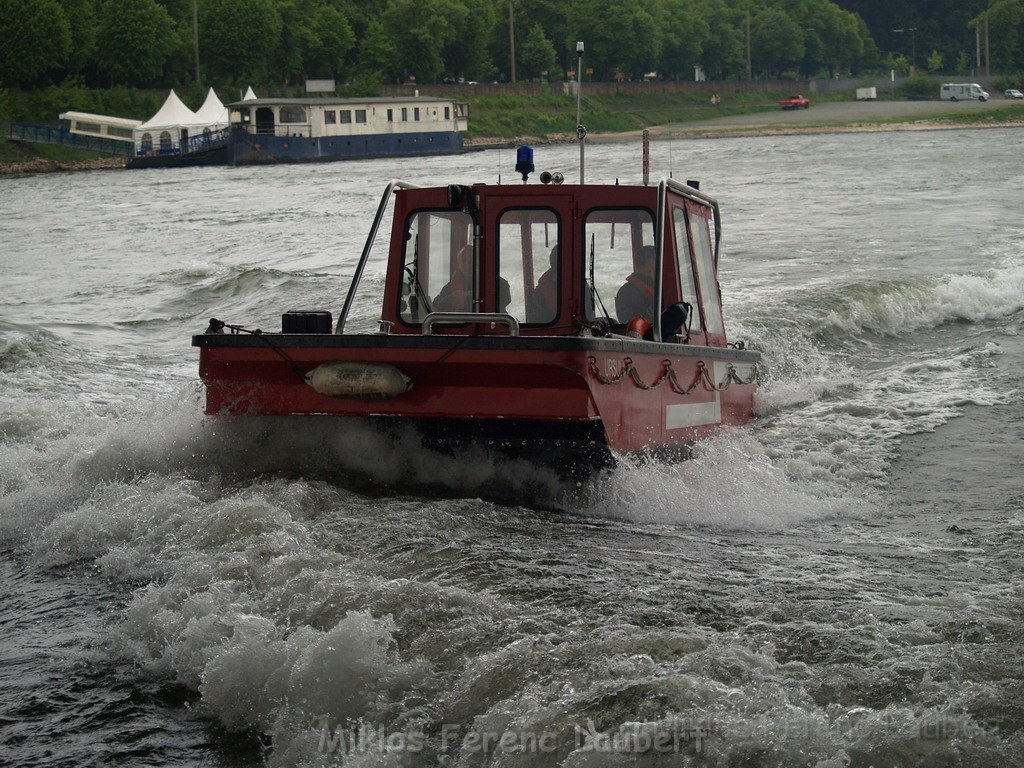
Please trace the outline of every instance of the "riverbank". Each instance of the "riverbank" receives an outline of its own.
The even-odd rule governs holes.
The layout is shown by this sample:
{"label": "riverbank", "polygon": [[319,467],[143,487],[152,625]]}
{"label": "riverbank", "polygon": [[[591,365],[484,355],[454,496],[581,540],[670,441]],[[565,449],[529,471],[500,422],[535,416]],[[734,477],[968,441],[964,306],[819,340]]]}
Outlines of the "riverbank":
{"label": "riverbank", "polygon": [[[869,133],[1012,127],[1024,127],[1024,104],[1004,102],[881,101],[877,102],[828,102],[814,105],[808,110],[785,111],[777,109],[691,121],[655,125],[648,128],[652,139],[695,139],[840,133]],[[540,144],[576,142],[575,134],[561,133],[542,136],[522,136],[511,139],[490,139],[483,137],[467,140],[466,147],[474,150],[516,146],[523,143]],[[600,143],[638,140],[643,131],[633,130],[613,133],[589,133],[587,142]]]}
{"label": "riverbank", "polygon": [[92,158],[80,160],[59,160],[38,157],[14,162],[0,163],[0,176],[6,176],[70,171],[124,168],[128,159],[124,157],[112,157]]}
{"label": "riverbank", "polygon": [[[995,102],[886,101],[870,102],[839,101],[818,103],[806,110],[785,111],[775,108],[768,110],[654,125],[648,129],[653,139],[695,139],[835,133],[866,133],[988,128],[1024,126],[1024,103],[999,100]],[[0,176],[67,171],[124,168],[126,161],[123,157],[92,157],[80,160],[67,157],[33,157],[29,147],[25,147],[16,161],[0,163]],[[560,132],[510,137],[474,136],[465,140],[466,151],[513,147],[523,144],[537,145],[577,142],[576,133]],[[642,130],[588,133],[587,142],[600,143],[639,140]]]}

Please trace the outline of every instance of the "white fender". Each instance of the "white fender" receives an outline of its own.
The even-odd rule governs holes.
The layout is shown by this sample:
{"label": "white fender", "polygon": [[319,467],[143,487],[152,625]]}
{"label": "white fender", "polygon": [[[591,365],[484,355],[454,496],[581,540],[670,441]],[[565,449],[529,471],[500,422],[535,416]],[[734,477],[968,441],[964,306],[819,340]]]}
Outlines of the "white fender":
{"label": "white fender", "polygon": [[412,385],[411,379],[395,366],[388,364],[357,362],[333,362],[321,364],[306,375],[306,380],[318,394],[330,397],[353,399],[390,399],[398,396],[409,390]]}

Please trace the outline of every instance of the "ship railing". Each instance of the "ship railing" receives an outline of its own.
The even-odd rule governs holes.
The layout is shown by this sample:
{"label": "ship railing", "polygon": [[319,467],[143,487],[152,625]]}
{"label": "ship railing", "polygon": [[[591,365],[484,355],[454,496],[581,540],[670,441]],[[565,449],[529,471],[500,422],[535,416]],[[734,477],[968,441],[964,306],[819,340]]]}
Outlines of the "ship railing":
{"label": "ship railing", "polygon": [[297,137],[312,138],[312,131],[310,126],[306,124],[298,124],[296,125],[280,125],[268,126],[258,125],[254,128],[249,128],[250,132],[262,136],[289,137],[293,136]]}
{"label": "ship railing", "polygon": [[336,334],[343,334],[346,321],[357,292],[361,278],[385,213],[395,190],[399,188],[406,189],[417,189],[420,185],[395,179],[391,181],[385,189],[358,263],[335,330]]}
{"label": "ship railing", "polygon": [[227,145],[230,129],[225,127],[224,129],[219,130],[188,137],[181,148],[182,153],[190,153],[203,152],[223,147]]}
{"label": "ship railing", "polygon": [[65,146],[71,148],[105,154],[129,156],[135,152],[133,142],[107,138],[87,136],[73,133],[66,129],[47,125],[24,123],[11,123],[7,137],[14,141]]}

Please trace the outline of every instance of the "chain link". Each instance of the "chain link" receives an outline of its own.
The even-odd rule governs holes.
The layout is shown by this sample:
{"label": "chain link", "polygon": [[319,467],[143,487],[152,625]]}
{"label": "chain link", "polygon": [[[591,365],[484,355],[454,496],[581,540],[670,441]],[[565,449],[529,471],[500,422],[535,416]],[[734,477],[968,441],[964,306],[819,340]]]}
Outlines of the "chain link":
{"label": "chain link", "polygon": [[750,377],[745,380],[740,377],[734,365],[730,363],[726,376],[720,384],[716,384],[708,367],[702,360],[697,363],[697,374],[693,382],[686,388],[679,384],[672,362],[667,359],[663,361],[664,371],[653,383],[646,384],[630,357],[624,358],[618,375],[611,377],[603,375],[598,367],[596,358],[592,356],[588,360],[591,372],[603,385],[618,385],[628,376],[642,390],[656,390],[668,381],[673,392],[682,395],[689,395],[703,382],[708,390],[720,392],[726,390],[734,383],[741,385],[749,385],[758,381],[759,371],[757,364],[753,365]]}

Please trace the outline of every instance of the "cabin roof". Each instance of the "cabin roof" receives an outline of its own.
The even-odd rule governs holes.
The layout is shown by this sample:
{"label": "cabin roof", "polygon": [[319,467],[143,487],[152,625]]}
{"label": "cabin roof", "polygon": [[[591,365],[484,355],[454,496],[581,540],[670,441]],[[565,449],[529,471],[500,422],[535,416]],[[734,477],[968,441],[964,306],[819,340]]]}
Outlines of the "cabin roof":
{"label": "cabin roof", "polygon": [[379,104],[434,103],[442,102],[453,103],[454,99],[441,97],[419,96],[412,96],[408,97],[371,97],[363,98],[329,97],[275,98],[258,98],[229,103],[226,107],[255,106],[295,105],[312,106]]}

